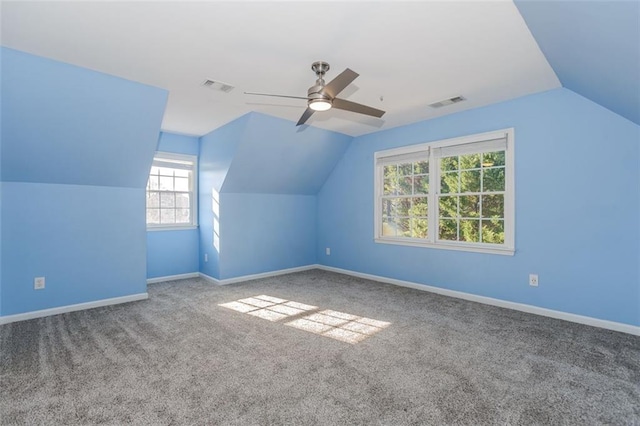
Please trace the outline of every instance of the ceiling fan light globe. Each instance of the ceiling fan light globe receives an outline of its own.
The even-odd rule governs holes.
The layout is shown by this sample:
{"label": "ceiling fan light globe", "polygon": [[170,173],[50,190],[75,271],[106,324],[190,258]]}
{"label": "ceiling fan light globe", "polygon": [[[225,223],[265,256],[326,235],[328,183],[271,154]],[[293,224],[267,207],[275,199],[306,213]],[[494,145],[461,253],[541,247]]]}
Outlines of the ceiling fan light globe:
{"label": "ceiling fan light globe", "polygon": [[323,99],[315,99],[309,101],[308,106],[315,111],[324,111],[329,110],[332,106],[331,102],[329,100]]}

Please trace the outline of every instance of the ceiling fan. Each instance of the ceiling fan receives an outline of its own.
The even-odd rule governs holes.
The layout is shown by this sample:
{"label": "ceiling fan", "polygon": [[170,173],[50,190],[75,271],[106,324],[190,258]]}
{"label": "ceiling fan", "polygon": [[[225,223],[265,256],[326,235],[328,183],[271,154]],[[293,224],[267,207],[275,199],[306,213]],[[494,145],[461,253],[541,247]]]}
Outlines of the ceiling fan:
{"label": "ceiling fan", "polygon": [[330,68],[329,63],[318,61],[312,64],[311,68],[315,73],[317,77],[316,84],[309,88],[307,97],[303,97],[282,95],[248,92],[243,93],[253,95],[268,96],[307,100],[307,108],[302,115],[296,125],[299,126],[305,123],[315,111],[325,111],[334,108],[363,114],[380,118],[386,112],[381,110],[336,97],[336,96],[360,75],[348,68],[328,83],[326,85],[323,77]]}

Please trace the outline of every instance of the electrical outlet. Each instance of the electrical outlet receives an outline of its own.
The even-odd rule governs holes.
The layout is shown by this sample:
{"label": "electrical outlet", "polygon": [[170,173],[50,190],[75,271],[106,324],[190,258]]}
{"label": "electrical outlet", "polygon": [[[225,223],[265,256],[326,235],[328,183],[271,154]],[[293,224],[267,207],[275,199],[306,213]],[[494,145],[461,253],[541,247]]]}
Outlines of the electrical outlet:
{"label": "electrical outlet", "polygon": [[329,256],[331,253],[331,249],[327,247],[325,250],[327,256]]}
{"label": "electrical outlet", "polygon": [[204,262],[208,262],[208,255],[206,252],[204,255]]}
{"label": "electrical outlet", "polygon": [[537,287],[539,283],[538,276],[537,274],[530,274],[529,277],[529,285],[532,286]]}
{"label": "electrical outlet", "polygon": [[36,290],[40,290],[45,288],[45,277],[37,277],[35,278],[34,279],[34,289]]}

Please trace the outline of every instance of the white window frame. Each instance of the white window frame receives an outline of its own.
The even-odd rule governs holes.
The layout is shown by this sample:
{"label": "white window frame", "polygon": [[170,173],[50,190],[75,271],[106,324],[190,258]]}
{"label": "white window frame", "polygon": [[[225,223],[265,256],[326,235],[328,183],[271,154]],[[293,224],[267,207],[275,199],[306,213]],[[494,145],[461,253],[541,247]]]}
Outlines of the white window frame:
{"label": "white window frame", "polygon": [[[193,163],[192,172],[192,177],[189,190],[190,196],[190,213],[191,219],[190,223],[178,224],[151,224],[147,223],[147,231],[154,231],[180,230],[191,229],[196,229],[198,226],[198,157],[193,155],[181,154],[168,152],[156,151],[153,161],[152,166],[158,161],[166,160],[170,162],[172,161],[187,161]],[[145,222],[146,220],[146,202],[145,204]],[[145,198],[147,194],[147,190],[145,186]]]}
{"label": "white window frame", "polygon": [[[515,178],[514,174],[515,148],[514,129],[510,128],[484,133],[454,138],[376,152],[374,156],[374,242],[379,243],[485,253],[505,255],[515,255]],[[438,240],[438,197],[440,193],[440,158],[437,154],[440,148],[491,141],[506,138],[505,161],[505,179],[504,218],[505,239],[504,244],[476,243]],[[429,158],[428,230],[428,237],[424,239],[420,238],[382,236],[382,195],[384,175],[384,158],[395,157],[397,161]]]}

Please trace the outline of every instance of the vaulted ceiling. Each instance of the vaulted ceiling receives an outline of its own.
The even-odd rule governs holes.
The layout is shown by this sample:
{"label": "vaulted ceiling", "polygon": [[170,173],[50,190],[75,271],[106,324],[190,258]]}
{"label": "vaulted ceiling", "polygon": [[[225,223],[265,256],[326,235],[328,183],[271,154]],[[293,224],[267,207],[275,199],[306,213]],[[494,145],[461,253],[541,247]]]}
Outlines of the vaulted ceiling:
{"label": "vaulted ceiling", "polygon": [[158,130],[169,94],[164,90],[6,48],[0,48],[2,59],[2,78],[1,181],[13,182],[47,183],[135,188],[143,189],[148,179],[148,173],[158,141]]}
{"label": "vaulted ceiling", "polygon": [[[244,90],[304,96],[315,80],[310,64],[318,59],[330,63],[329,80],[348,67],[361,74],[341,95],[349,100],[387,110],[381,120],[338,110],[315,114],[308,124],[354,136],[558,87],[559,82],[512,2],[133,2],[6,2],[2,2],[2,43],[8,47],[78,65],[169,90],[169,99],[162,126],[165,131],[202,135],[250,111],[256,111],[295,121],[300,117],[306,106],[304,100],[269,98],[245,95]],[[230,93],[218,92],[200,86],[205,79],[218,80],[236,87]],[[459,95],[466,97],[466,102],[434,110],[429,104]]]}
{"label": "vaulted ceiling", "polygon": [[592,100],[634,122],[640,125],[640,1],[530,1],[516,0],[516,4],[544,54],[558,76],[563,86]]}
{"label": "vaulted ceiling", "polygon": [[[356,136],[551,89],[564,85],[633,120],[638,101],[629,100],[638,83],[637,57],[629,52],[640,44],[634,37],[638,22],[629,17],[621,27],[611,21],[616,14],[580,12],[587,2],[575,2],[563,9],[546,1],[535,7],[527,2],[495,1],[452,2],[193,2],[22,2],[2,1],[2,45],[167,89],[169,98],[162,125],[163,130],[201,136],[253,110],[296,122],[306,106],[304,100],[269,98],[245,95],[244,90],[303,96],[316,79],[309,65],[319,59],[331,63],[327,81],[349,66],[361,75],[342,93],[341,97],[388,111],[380,120],[335,109],[312,116],[309,125]],[[200,86],[205,79],[213,79],[236,87],[228,94]],[[428,105],[460,94],[468,100],[436,110]],[[569,22],[580,31],[562,31],[561,21]],[[555,21],[540,23],[546,13],[556,14]],[[605,54],[630,57],[626,62],[615,61]],[[597,29],[594,35],[582,30],[595,24]],[[598,55],[605,55],[603,62],[611,65],[596,64]],[[623,36],[611,35],[621,29]],[[584,49],[584,53],[576,54],[574,49]]]}

